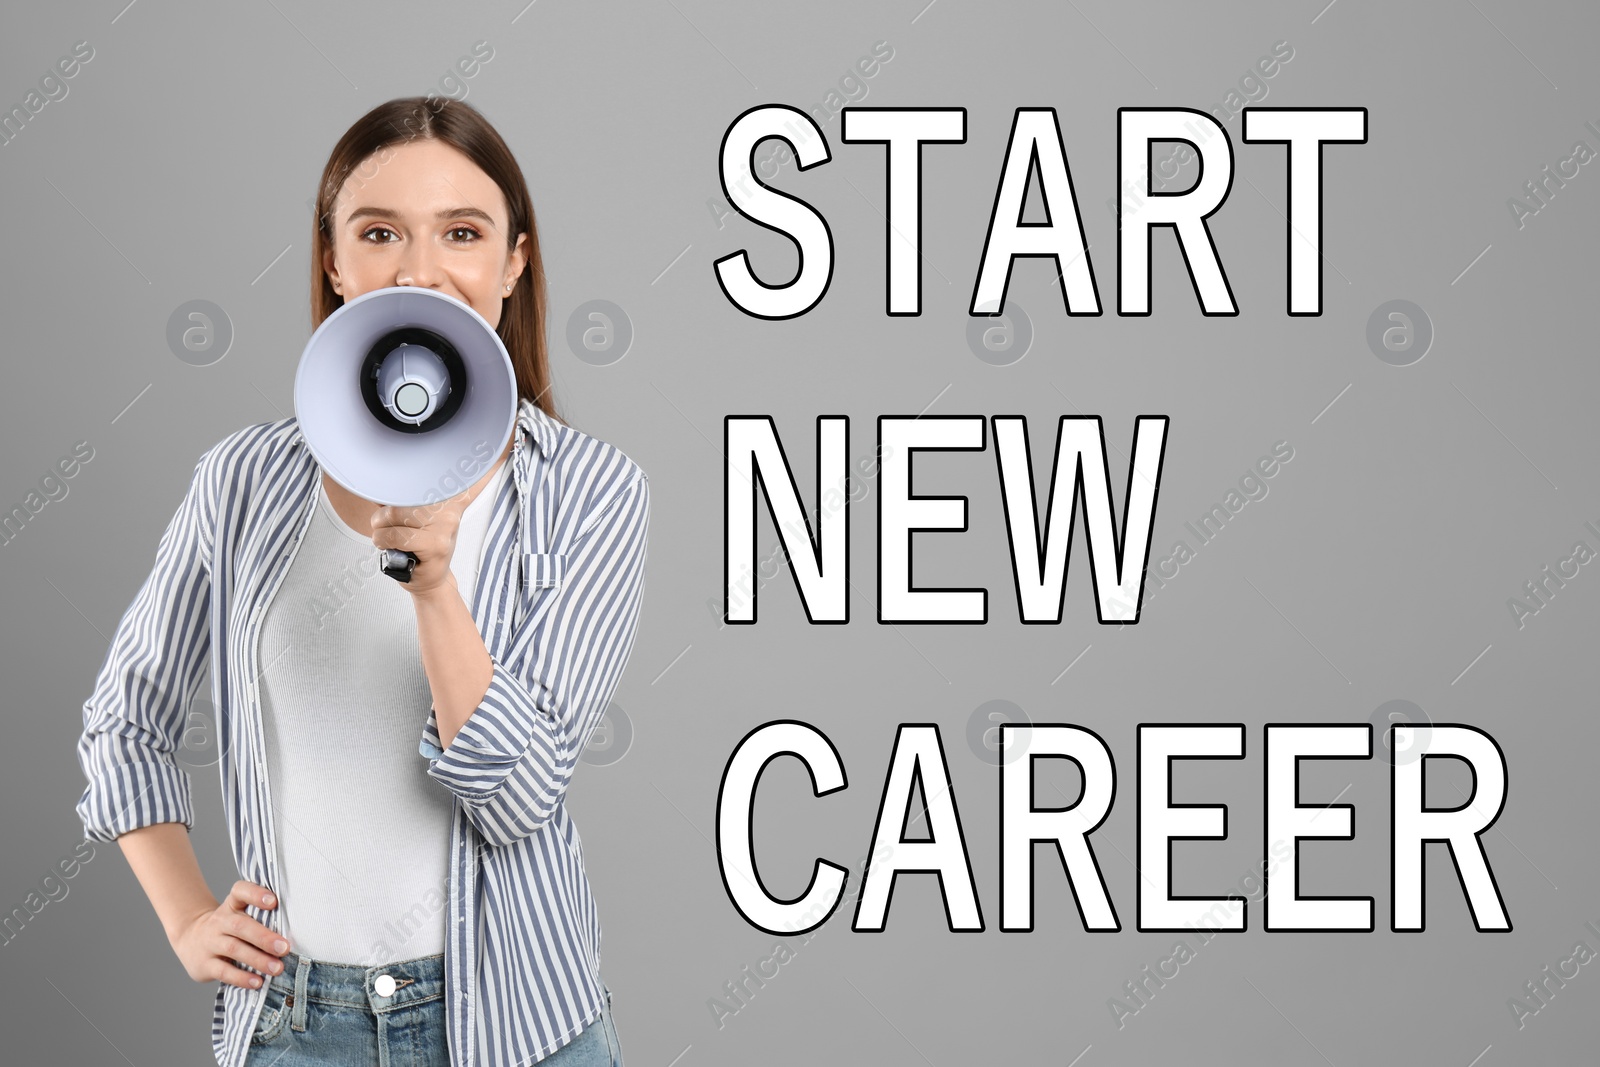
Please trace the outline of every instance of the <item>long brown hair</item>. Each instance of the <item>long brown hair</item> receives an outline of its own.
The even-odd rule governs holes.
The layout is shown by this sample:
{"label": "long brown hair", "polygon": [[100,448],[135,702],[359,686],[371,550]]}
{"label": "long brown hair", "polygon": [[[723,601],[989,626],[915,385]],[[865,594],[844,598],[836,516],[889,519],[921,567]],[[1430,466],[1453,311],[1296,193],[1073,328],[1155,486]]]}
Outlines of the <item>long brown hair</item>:
{"label": "long brown hair", "polygon": [[500,134],[475,107],[451,98],[418,96],[393,99],[369,110],[346,131],[330,153],[318,190],[311,260],[311,323],[314,330],[345,301],[332,287],[322,263],[333,242],[333,202],[347,179],[364,163],[391,145],[419,140],[437,140],[455,147],[483,170],[500,187],[509,209],[507,248],[514,249],[518,233],[528,233],[528,260],[503,308],[497,331],[512,360],[520,398],[529,400],[562,423],[554,402],[544,327],[547,304],[546,285],[533,206],[522,171]]}

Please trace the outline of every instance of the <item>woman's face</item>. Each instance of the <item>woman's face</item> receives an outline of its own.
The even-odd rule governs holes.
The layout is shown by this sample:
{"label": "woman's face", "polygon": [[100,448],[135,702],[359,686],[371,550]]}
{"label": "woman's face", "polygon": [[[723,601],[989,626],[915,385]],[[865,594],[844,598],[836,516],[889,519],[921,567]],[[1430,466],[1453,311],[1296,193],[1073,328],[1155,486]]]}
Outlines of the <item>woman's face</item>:
{"label": "woman's face", "polygon": [[402,284],[437,290],[470,305],[493,327],[499,324],[502,302],[525,267],[527,233],[517,233],[514,247],[508,248],[509,211],[499,187],[484,171],[454,147],[437,140],[421,140],[385,147],[350,173],[333,204],[332,247],[325,253],[323,266],[335,291],[347,301],[373,290]]}

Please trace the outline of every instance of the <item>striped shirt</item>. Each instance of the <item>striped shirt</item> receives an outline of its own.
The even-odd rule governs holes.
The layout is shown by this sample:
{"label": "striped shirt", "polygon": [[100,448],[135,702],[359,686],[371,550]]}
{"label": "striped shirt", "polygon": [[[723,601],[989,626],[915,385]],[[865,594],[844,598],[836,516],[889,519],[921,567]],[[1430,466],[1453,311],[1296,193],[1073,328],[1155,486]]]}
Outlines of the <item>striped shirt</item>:
{"label": "striped shirt", "polygon": [[[472,613],[494,665],[486,694],[446,749],[431,708],[417,749],[429,775],[453,794],[445,946],[447,1023],[453,1067],[512,1067],[545,1058],[570,1041],[601,1013],[600,930],[578,834],[563,801],[580,753],[609,703],[634,644],[643,589],[649,499],[647,475],[622,450],[560,423],[525,399],[519,405],[509,477],[494,502]],[[315,511],[321,471],[292,417],[235,430],[200,457],[190,488],[159,542],[152,571],[120,621],[84,712],[78,757],[89,782],[77,806],[88,840],[108,842],[133,829],[165,821],[193,825],[189,777],[176,761],[187,707],[210,656],[224,811],[240,876],[271,888],[278,882],[258,691],[260,623]],[[241,1067],[267,991],[217,983],[211,1042],[221,1067]],[[282,933],[277,910],[247,906],[249,916]]]}

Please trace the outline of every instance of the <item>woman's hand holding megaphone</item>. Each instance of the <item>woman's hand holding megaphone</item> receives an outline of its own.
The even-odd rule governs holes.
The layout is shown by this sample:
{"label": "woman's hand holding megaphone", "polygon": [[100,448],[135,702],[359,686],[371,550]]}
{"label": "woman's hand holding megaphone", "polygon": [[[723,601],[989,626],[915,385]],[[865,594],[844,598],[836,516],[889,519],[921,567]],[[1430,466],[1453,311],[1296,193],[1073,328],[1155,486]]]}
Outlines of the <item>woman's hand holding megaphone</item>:
{"label": "woman's hand holding megaphone", "polygon": [[392,549],[412,554],[417,561],[404,585],[413,595],[428,595],[455,581],[450,566],[462,514],[476,495],[476,491],[470,490],[439,502],[413,507],[381,506],[371,516],[373,544],[380,549]]}
{"label": "woman's hand holding megaphone", "polygon": [[[502,465],[510,462],[511,446],[508,442],[499,460],[469,488],[449,498],[416,506],[379,506],[370,516],[371,535],[376,548],[386,551],[386,572],[404,584],[414,595],[428,595],[446,584],[455,585],[450,566],[461,519],[466,509],[486,488]],[[407,572],[397,570],[406,563],[405,554],[415,561]]]}

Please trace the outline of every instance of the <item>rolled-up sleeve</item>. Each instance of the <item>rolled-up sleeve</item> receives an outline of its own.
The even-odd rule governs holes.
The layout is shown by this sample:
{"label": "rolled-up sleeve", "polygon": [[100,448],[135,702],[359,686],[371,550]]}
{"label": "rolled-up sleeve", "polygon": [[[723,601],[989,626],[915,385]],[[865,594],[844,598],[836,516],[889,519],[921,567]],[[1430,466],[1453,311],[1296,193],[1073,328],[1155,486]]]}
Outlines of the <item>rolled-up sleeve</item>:
{"label": "rolled-up sleeve", "polygon": [[607,707],[625,669],[636,635],[643,591],[649,509],[648,478],[636,467],[630,481],[606,500],[565,552],[562,583],[549,594],[554,600],[518,625],[504,658],[492,655],[492,676],[485,695],[446,748],[439,749],[436,714],[430,713],[420,750],[429,760],[427,772],[461,799],[470,820],[488,840],[501,846],[532,835],[552,817],[567,788],[580,754]]}
{"label": "rolled-up sleeve", "polygon": [[108,842],[129,831],[152,824],[172,821],[193,829],[190,779],[175,757],[184,729],[185,705],[202,672],[210,648],[211,463],[215,447],[200,458],[187,493],[159,541],[154,566],[118,624],[90,697],[83,704],[83,729],[76,751],[88,783],[76,807],[88,840]]}

